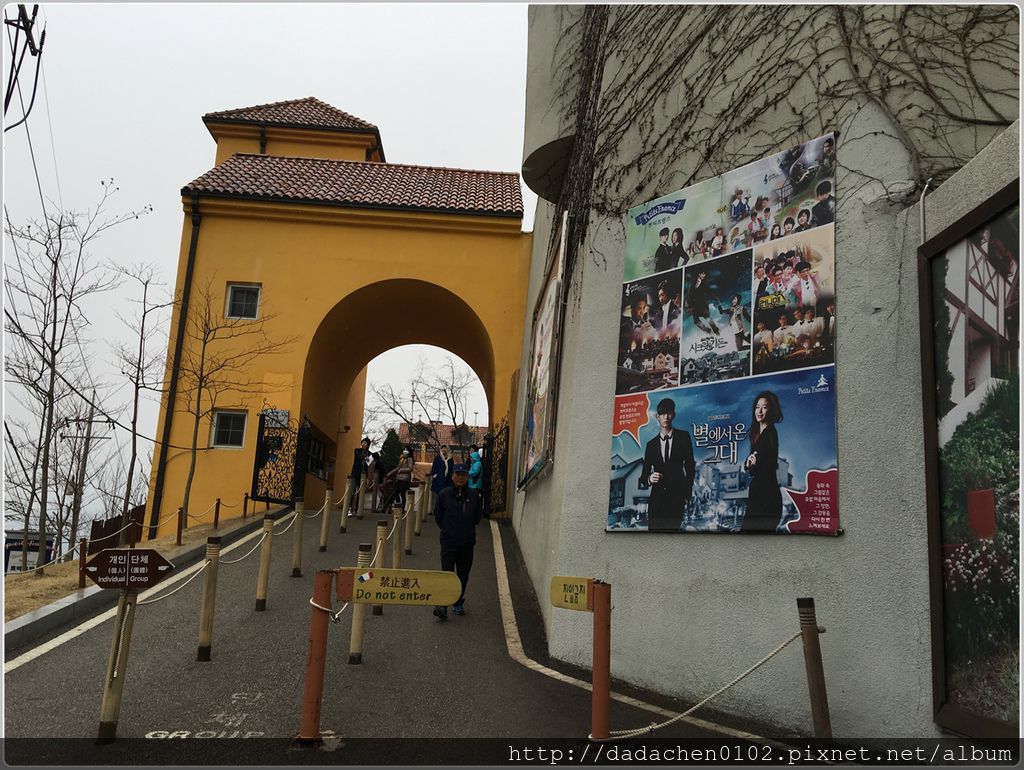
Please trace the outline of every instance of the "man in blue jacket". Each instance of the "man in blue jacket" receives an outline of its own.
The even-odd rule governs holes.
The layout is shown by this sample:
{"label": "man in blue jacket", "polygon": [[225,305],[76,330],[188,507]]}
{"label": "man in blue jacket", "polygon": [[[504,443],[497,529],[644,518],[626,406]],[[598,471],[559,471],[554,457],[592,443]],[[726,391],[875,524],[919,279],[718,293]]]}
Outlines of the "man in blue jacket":
{"label": "man in blue jacket", "polygon": [[[479,492],[467,486],[469,468],[464,464],[454,464],[451,485],[436,495],[433,513],[440,530],[440,557],[442,570],[456,572],[461,583],[462,591],[453,606],[455,615],[464,615],[463,601],[473,560],[476,526],[480,521],[483,513],[482,502]],[[448,607],[437,606],[432,613],[440,620],[448,620]]]}

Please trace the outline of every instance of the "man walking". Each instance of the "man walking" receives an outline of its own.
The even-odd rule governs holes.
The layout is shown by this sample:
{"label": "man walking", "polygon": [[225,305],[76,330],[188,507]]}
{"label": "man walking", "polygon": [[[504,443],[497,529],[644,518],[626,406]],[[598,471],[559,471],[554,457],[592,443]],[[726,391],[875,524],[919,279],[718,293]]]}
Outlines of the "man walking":
{"label": "man walking", "polygon": [[[482,518],[483,508],[479,492],[467,486],[469,470],[465,464],[454,464],[452,476],[452,486],[446,488],[436,495],[433,514],[440,529],[440,558],[442,571],[456,571],[463,589],[453,607],[455,615],[464,615],[464,597],[472,564],[476,537],[475,528]],[[448,620],[448,607],[439,605],[432,613],[441,621]]]}
{"label": "man walking", "polygon": [[447,445],[442,445],[438,453],[433,460],[431,471],[431,490],[435,495],[447,487],[451,485],[452,470],[454,463],[449,454],[449,449]]}

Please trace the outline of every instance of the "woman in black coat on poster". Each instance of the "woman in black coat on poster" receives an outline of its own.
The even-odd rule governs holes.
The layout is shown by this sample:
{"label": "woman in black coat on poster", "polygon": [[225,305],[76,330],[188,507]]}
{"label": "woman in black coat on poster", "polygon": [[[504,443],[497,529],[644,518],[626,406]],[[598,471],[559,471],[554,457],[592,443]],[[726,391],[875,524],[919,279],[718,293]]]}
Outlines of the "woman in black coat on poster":
{"label": "woman in black coat on poster", "polygon": [[779,442],[775,424],[784,420],[778,396],[769,390],[758,394],[754,401],[750,436],[751,452],[743,467],[752,476],[748,492],[747,511],[741,526],[741,531],[754,531],[775,532],[782,514],[782,497],[777,478]]}

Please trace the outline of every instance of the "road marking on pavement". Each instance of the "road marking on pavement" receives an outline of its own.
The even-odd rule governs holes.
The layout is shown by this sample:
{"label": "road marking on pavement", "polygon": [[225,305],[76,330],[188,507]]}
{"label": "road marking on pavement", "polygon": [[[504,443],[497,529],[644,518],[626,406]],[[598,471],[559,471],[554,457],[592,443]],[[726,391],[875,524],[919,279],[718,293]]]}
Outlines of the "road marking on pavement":
{"label": "road marking on pavement", "polygon": [[[559,672],[535,661],[526,655],[521,640],[515,618],[500,531],[496,520],[490,519],[500,610],[509,654],[516,662],[534,671],[554,679],[588,691],[592,690],[591,683]],[[781,746],[787,745],[767,738],[687,715],[680,720],[702,729],[752,742]],[[613,691],[610,696],[614,700],[668,718],[677,717],[677,713]]]}
{"label": "road marking on pavement", "polygon": [[[6,674],[60,646],[112,618],[116,615],[117,608],[114,607],[90,619],[77,626],[5,663],[4,672]],[[202,559],[195,564],[179,572],[174,573],[156,586],[141,593],[138,598],[143,599],[160,592],[172,585],[188,577],[204,566],[206,560]],[[262,529],[258,529],[234,543],[222,549],[221,554],[228,553],[263,533]]]}

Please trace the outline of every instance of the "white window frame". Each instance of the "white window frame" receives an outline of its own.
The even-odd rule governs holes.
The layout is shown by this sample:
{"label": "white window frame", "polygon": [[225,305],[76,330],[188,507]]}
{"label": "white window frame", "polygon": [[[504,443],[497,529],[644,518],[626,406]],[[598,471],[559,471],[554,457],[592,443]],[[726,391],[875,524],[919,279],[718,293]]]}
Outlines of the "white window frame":
{"label": "white window frame", "polygon": [[[228,282],[227,287],[224,314],[226,318],[235,318],[249,320],[255,320],[259,318],[262,301],[262,284],[250,282]],[[253,317],[233,315],[230,314],[231,306],[232,294],[234,288],[253,288],[257,289],[256,313]]]}
{"label": "white window frame", "polygon": [[[209,446],[216,449],[239,450],[244,449],[249,424],[247,411],[239,409],[214,409],[211,418],[211,430]],[[216,440],[218,424],[218,419],[221,414],[242,415],[244,418],[242,433],[242,443],[238,445],[230,444],[217,444]]]}

